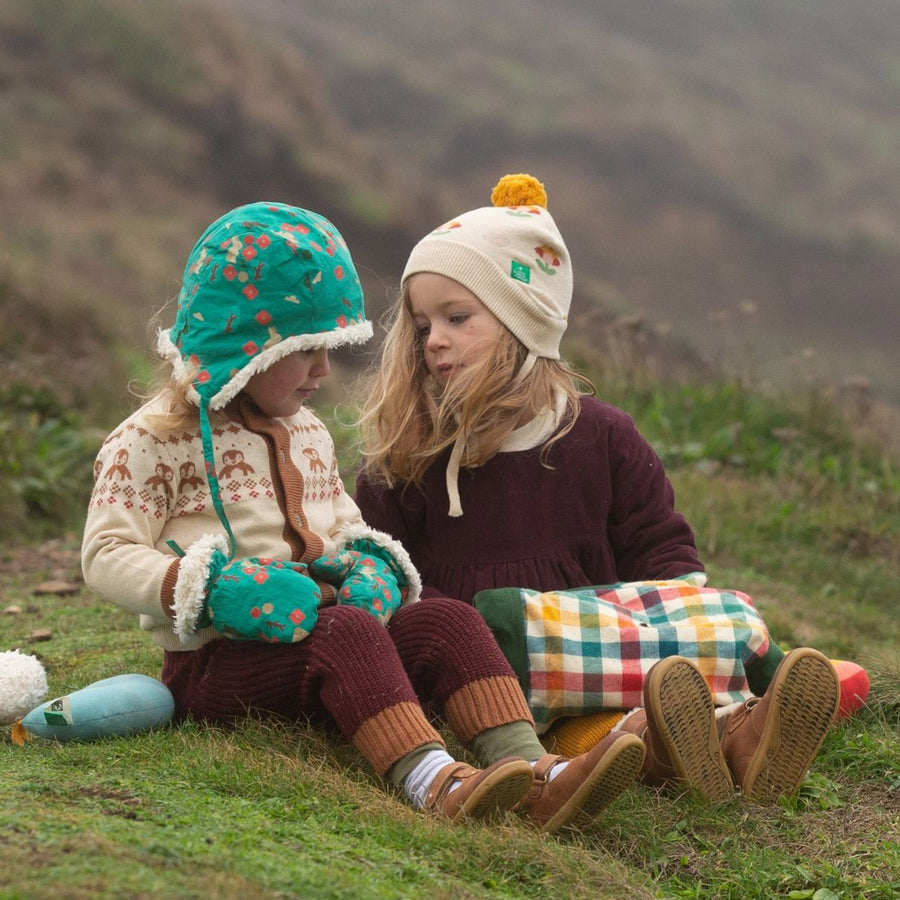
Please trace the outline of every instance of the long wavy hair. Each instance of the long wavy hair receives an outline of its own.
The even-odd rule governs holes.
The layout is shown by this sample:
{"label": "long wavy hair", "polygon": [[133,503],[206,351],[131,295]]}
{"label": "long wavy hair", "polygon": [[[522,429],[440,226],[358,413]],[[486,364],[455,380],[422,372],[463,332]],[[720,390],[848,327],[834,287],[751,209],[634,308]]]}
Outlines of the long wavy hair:
{"label": "long wavy hair", "polygon": [[428,373],[424,356],[424,341],[417,333],[405,290],[390,312],[381,361],[369,375],[366,399],[359,423],[366,473],[373,481],[391,486],[400,483],[419,484],[439,455],[463,436],[466,445],[460,463],[464,466],[481,466],[495,455],[512,432],[546,410],[555,408],[561,392],[567,400],[562,426],[542,445],[542,461],[546,464],[546,451],[572,428],[579,411],[579,395],[596,392],[592,382],[562,361],[538,358],[528,375],[517,377],[528,354],[525,347],[504,325],[492,351],[483,353],[477,361],[455,373],[446,385],[438,385]]}

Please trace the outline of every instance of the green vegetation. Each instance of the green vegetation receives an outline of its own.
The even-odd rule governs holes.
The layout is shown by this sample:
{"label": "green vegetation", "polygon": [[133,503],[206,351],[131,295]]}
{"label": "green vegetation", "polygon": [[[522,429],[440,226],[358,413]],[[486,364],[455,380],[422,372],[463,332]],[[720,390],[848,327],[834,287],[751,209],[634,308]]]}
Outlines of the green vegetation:
{"label": "green vegetation", "polygon": [[[496,828],[451,826],[425,819],[383,789],[349,745],[303,726],[250,720],[231,731],[195,725],[96,743],[59,745],[36,738],[21,748],[0,736],[0,898],[206,897],[401,898],[435,897],[502,898],[787,898],[799,900],[894,900],[900,893],[900,667],[895,587],[900,581],[900,501],[893,458],[856,443],[838,415],[820,403],[796,410],[729,384],[661,387],[605,384],[600,394],[633,408],[639,424],[664,450],[681,507],[693,523],[714,584],[749,591],[782,646],[814,644],[836,658],[854,658],[866,665],[874,682],[869,708],[833,730],[798,796],[771,809],[736,800],[720,806],[635,786],[616,802],[591,834],[547,838],[526,830],[514,817]],[[124,671],[159,674],[160,654],[140,632],[133,617],[97,602],[84,587],[68,597],[34,592],[41,579],[63,573],[77,579],[78,533],[40,546],[8,542],[0,560],[0,584],[5,602],[24,611],[0,617],[0,647],[31,651],[44,662],[54,696]],[[337,410],[339,441],[348,471],[354,451],[348,411]],[[57,426],[58,456],[78,432],[70,424]],[[726,442],[719,437],[727,423],[747,423]],[[49,643],[27,643],[38,628],[51,631]],[[44,499],[32,508],[57,513],[64,507]]]}
{"label": "green vegetation", "polygon": [[0,387],[0,526],[0,539],[48,536],[79,523],[83,518],[92,483],[92,463],[99,444],[84,432],[76,412],[64,408],[54,394],[46,389],[33,389],[23,384],[14,382]]}

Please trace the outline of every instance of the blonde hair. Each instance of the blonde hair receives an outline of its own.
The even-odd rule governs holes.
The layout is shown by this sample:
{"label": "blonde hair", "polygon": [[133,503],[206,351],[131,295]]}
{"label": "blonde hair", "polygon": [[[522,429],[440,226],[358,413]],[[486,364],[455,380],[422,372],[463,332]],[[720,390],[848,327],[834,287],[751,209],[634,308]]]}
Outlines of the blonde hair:
{"label": "blonde hair", "polygon": [[[147,414],[146,421],[151,428],[160,433],[170,433],[186,430],[199,430],[199,408],[189,395],[197,373],[195,368],[188,367],[180,375],[176,375],[170,360],[159,360],[150,383],[144,390],[133,389],[132,393],[144,404],[157,399],[156,410]],[[161,327],[163,315],[178,299],[173,297],[153,312],[147,323],[148,341],[156,342],[157,334]]]}
{"label": "blonde hair", "polygon": [[188,371],[179,376],[174,375],[170,362],[162,362],[158,369],[152,386],[145,392],[138,395],[144,402],[159,400],[158,409],[147,414],[146,419],[153,431],[170,433],[183,430],[199,429],[199,407],[189,397],[189,392],[193,382],[194,372]]}
{"label": "blonde hair", "polygon": [[[188,394],[196,374],[196,370],[186,371],[179,377],[175,375],[170,360],[158,360],[150,384],[141,388],[129,384],[130,391],[140,402],[147,403],[158,399],[157,410],[149,413],[146,418],[148,424],[156,431],[170,433],[195,427],[199,429],[199,408],[189,398]],[[156,343],[157,333],[162,326],[163,314],[176,303],[177,297],[171,297],[151,314],[146,325],[148,343]]]}
{"label": "blonde hair", "polygon": [[509,434],[544,410],[555,408],[560,392],[567,400],[562,426],[542,446],[542,461],[546,465],[546,451],[572,428],[579,411],[579,383],[592,394],[596,391],[590,379],[574,371],[564,361],[539,358],[524,378],[516,378],[529,352],[522,343],[503,325],[493,353],[485,353],[441,388],[430,378],[425,363],[422,339],[417,335],[405,290],[391,312],[380,365],[376,367],[359,424],[367,475],[374,481],[392,487],[400,482],[420,484],[426,472],[441,453],[463,436],[466,446],[460,463],[465,466],[482,466],[498,452]]}

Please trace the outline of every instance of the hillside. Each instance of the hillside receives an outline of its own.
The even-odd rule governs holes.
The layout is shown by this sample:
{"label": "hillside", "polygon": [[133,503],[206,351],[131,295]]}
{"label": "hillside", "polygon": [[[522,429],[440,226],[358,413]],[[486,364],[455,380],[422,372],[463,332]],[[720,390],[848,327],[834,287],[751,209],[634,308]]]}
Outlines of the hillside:
{"label": "hillside", "polygon": [[186,254],[205,224],[229,208],[255,199],[281,199],[328,211],[352,242],[372,294],[384,293],[371,273],[397,271],[406,240],[396,237],[397,215],[365,151],[351,140],[303,56],[250,31],[228,15],[210,17],[208,10],[164,2],[146,6],[117,0],[76,0],[61,7],[36,0],[12,0],[0,8],[0,288],[6,378],[50,380],[54,387],[79,397],[104,385],[107,403],[139,364],[149,315],[176,295]]}
{"label": "hillside", "polygon": [[[786,0],[561,0],[557,3],[461,0],[453,4],[368,4],[360,0],[287,4],[274,0],[228,0],[228,7],[271,27],[308,55],[326,86],[335,112],[417,192],[438,197],[446,216],[485,201],[492,181],[506,170],[537,172],[550,188],[550,201],[574,255],[583,305],[593,298],[618,312],[642,314],[663,331],[672,329],[710,360],[757,368],[754,375],[805,382],[812,376],[831,382],[861,372],[896,399],[900,397],[900,368],[893,348],[900,330],[900,121],[896,99],[900,70],[900,9],[886,0],[852,5],[836,0],[800,4]],[[416,217],[420,231],[434,223],[423,209]]]}
{"label": "hillside", "polygon": [[128,375],[142,370],[146,318],[176,293],[187,248],[210,218],[243,201],[270,197],[319,208],[340,224],[360,265],[374,318],[390,295],[410,245],[427,229],[457,211],[485,201],[498,174],[530,170],[543,179],[579,272],[569,349],[633,366],[648,364],[638,354],[614,352],[623,342],[654,350],[656,372],[719,366],[757,383],[836,384],[861,373],[887,398],[900,400],[900,365],[893,348],[899,330],[900,120],[895,116],[900,12],[886,0],[864,4],[849,17],[839,0],[817,3],[564,0],[556,4],[365,4],[358,0],[285,4],[274,0],[134,3],[127,0],[8,0],[0,9],[0,293],[5,374],[49,379],[85,394],[102,383],[107,404]]}

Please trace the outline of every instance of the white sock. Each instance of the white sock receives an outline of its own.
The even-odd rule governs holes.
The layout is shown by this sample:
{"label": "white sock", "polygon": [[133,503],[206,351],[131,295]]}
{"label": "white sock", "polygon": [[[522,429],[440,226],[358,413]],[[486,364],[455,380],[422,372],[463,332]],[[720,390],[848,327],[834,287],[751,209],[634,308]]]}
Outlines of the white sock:
{"label": "white sock", "polygon": [[715,718],[717,719],[726,718],[743,706],[742,702],[738,702],[725,706],[715,708]]}
{"label": "white sock", "polygon": [[[442,767],[456,761],[444,749],[434,749],[426,753],[420,762],[416,765],[403,782],[403,790],[407,798],[418,809],[422,809],[427,795],[437,773]],[[451,790],[458,785],[454,784]]]}
{"label": "white sock", "polygon": [[[569,763],[570,760],[562,760],[554,765],[549,772],[547,776],[548,783],[556,777],[564,770]],[[533,769],[538,761],[538,760],[529,761]]]}

